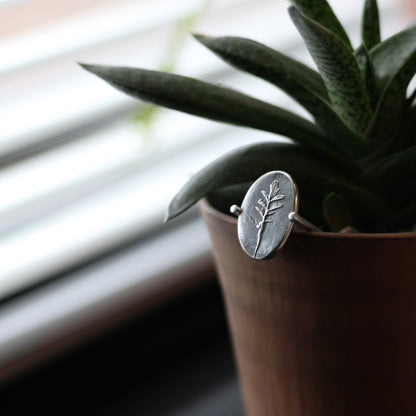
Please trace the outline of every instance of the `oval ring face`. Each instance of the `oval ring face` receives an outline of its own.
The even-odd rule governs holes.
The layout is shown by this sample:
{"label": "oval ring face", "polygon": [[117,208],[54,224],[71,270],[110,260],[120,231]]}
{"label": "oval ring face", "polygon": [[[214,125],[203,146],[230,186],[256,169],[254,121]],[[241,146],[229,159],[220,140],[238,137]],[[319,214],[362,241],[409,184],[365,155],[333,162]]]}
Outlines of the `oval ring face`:
{"label": "oval ring face", "polygon": [[283,246],[291,232],[294,223],[289,218],[289,214],[293,212],[297,213],[298,205],[298,194],[296,185],[292,179],[287,173],[280,171],[273,171],[267,173],[254,182],[245,196],[241,206],[241,213],[238,218],[238,237],[241,245],[245,252],[251,257],[258,260],[267,258],[271,254]]}

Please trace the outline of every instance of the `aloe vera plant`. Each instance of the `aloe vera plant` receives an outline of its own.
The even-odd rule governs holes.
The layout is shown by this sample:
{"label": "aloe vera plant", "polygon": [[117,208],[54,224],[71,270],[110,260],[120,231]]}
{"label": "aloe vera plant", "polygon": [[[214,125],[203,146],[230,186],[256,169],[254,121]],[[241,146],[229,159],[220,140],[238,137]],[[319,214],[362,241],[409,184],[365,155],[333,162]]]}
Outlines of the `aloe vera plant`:
{"label": "aloe vera plant", "polygon": [[416,66],[416,24],[384,40],[380,36],[377,0],[365,0],[362,18],[361,44],[354,49],[345,31],[326,0],[290,0],[289,14],[317,67],[317,71],[279,52],[252,40],[236,37],[209,37],[195,34],[196,39],[225,61],[238,69],[263,79],[287,93],[309,112],[313,122],[277,106],[224,87],[180,75],[134,68],[81,64],[84,68],[102,78],[116,88],[134,97],[162,106],[218,121],[276,133],[292,139],[292,143],[283,143],[279,140],[245,146],[223,156],[196,173],[174,198],[169,206],[168,219],[180,215],[205,195],[216,201],[220,200],[237,202],[252,181],[269,170],[286,170],[299,185],[301,198],[300,213],[326,230],[338,231],[349,224],[364,232],[391,232],[412,228],[416,221],[416,91],[408,91]]}

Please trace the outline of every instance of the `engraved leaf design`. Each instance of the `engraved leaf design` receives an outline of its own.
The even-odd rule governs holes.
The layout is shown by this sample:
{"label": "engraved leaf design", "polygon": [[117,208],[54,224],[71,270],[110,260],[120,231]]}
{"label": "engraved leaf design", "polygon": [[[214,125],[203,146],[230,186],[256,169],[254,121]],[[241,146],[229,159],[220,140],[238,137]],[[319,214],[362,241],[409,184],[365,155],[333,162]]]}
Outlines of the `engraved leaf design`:
{"label": "engraved leaf design", "polygon": [[264,190],[260,191],[264,199],[260,198],[257,203],[259,204],[255,208],[260,215],[260,219],[257,221],[255,221],[255,225],[258,231],[257,235],[257,239],[256,246],[254,252],[253,257],[256,258],[257,252],[260,246],[264,230],[267,223],[273,222],[270,218],[275,212],[278,209],[283,207],[283,203],[277,202],[285,198],[285,195],[279,194],[280,190],[279,182],[277,180],[273,180],[269,187],[269,194]]}

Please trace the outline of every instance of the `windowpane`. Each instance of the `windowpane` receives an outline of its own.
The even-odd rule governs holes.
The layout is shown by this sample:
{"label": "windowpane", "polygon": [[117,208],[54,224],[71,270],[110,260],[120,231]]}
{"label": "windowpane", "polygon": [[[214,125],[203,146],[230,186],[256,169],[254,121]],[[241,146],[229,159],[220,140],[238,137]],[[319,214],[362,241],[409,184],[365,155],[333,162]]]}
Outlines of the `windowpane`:
{"label": "windowpane", "polygon": [[[49,353],[74,335],[86,334],[91,327],[113,319],[123,309],[157,297],[162,287],[177,288],[194,279],[200,269],[210,264],[208,238],[201,223],[191,216],[172,226],[162,226],[165,210],[171,198],[192,173],[228,150],[255,141],[278,139],[275,135],[216,123],[177,113],[158,109],[137,122],[137,114],[146,107],[114,90],[76,65],[76,61],[160,69],[169,65],[175,72],[223,84],[308,116],[292,100],[269,84],[232,69],[188,36],[191,31],[213,35],[237,35],[257,40],[310,64],[311,60],[287,14],[288,0],[60,0],[0,0],[0,304],[0,381],[16,370],[11,363],[23,365],[37,359],[35,352]],[[358,16],[364,0],[329,0],[357,45],[359,30]],[[395,0],[379,0],[382,17],[382,33],[385,38],[411,20]],[[24,294],[20,292],[56,276],[61,278]]]}
{"label": "windowpane", "polygon": [[[284,94],[266,83],[233,70],[196,42],[187,33],[192,31],[216,35],[232,34],[256,39],[309,63],[310,59],[287,14],[288,3],[283,0],[186,0],[179,2],[164,0],[91,0],[75,1],[29,0],[0,3],[0,101],[1,115],[0,156],[0,256],[7,259],[4,272],[0,277],[0,287],[7,287],[7,293],[62,271],[71,266],[160,223],[170,198],[190,174],[225,151],[249,142],[276,139],[275,135],[218,124],[170,111],[156,110],[148,120],[132,121],[144,104],[122,95],[76,65],[77,61],[160,68],[169,64],[175,72],[221,83],[309,116]],[[359,34],[357,12],[362,6],[362,0],[343,1],[334,0],[330,3],[352,33]],[[380,1],[384,37],[403,24],[396,2],[392,0]]]}

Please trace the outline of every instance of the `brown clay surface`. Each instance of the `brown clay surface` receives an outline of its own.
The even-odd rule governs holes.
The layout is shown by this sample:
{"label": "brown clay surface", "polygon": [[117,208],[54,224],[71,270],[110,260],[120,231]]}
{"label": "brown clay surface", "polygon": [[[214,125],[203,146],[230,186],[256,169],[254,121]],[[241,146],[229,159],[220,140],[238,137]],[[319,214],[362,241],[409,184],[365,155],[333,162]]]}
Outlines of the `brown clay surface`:
{"label": "brown clay surface", "polygon": [[291,235],[286,246],[272,260],[256,261],[245,255],[238,243],[235,219],[220,213],[203,203],[202,212],[211,235],[236,355],[248,416],[371,416],[416,415],[416,233],[381,235],[335,235],[328,233],[299,233]]}

